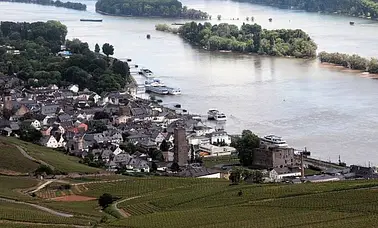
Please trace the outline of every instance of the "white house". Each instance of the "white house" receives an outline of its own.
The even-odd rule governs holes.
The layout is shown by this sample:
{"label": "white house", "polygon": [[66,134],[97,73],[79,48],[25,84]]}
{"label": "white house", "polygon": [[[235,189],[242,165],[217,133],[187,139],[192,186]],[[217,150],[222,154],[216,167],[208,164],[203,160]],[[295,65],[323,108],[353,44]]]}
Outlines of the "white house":
{"label": "white house", "polygon": [[126,123],[129,118],[131,118],[131,117],[126,115],[122,115],[120,116],[113,116],[113,124],[119,124]]}
{"label": "white house", "polygon": [[39,129],[41,128],[41,124],[40,121],[36,120],[34,120],[31,122],[31,126],[38,130]]}
{"label": "white house", "polygon": [[24,123],[25,124],[30,126],[37,130],[38,130],[41,128],[41,124],[40,121],[36,120],[25,120]]}
{"label": "white house", "polygon": [[226,133],[228,132],[222,131],[218,131],[211,133],[211,142],[212,144],[217,143],[222,143],[222,142],[228,145],[232,144],[231,143],[231,137]]}
{"label": "white house", "polygon": [[118,147],[113,151],[114,156],[115,155],[117,155],[123,153],[123,150]]}
{"label": "white house", "polygon": [[46,136],[42,138],[40,142],[41,144],[42,145],[46,147],[52,148],[56,148],[60,147],[58,145],[58,141],[54,138],[56,137],[50,136]]}
{"label": "white house", "polygon": [[79,86],[77,85],[70,85],[68,88],[68,90],[73,91],[71,92],[77,93],[79,90]]}
{"label": "white house", "polygon": [[199,125],[193,127],[193,131],[195,132],[197,136],[202,136],[208,134],[210,134],[216,131],[212,128],[207,126],[200,126],[202,125],[198,126]]}
{"label": "white house", "polygon": [[208,137],[202,136],[201,136],[192,135],[187,138],[188,139],[188,143],[194,145],[201,145],[210,144],[210,139]]}
{"label": "white house", "polygon": [[222,156],[231,155],[236,152],[236,149],[232,147],[227,146],[221,147],[209,144],[204,144],[206,145],[200,145],[199,149],[201,153],[202,152],[207,153],[209,157],[214,156]]}
{"label": "white house", "polygon": [[61,135],[60,138],[58,140],[53,136],[45,136],[40,140],[40,144],[46,147],[53,148],[55,148],[64,147],[66,143],[65,142],[63,137]]}

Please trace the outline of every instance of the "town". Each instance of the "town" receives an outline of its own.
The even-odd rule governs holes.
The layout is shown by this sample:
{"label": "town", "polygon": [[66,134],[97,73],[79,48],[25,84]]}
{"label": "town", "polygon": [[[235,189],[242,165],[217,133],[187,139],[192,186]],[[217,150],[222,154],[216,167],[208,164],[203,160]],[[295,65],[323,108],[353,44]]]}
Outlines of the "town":
{"label": "town", "polygon": [[[23,88],[19,79],[13,76],[1,76],[0,83],[4,90],[1,103],[3,116],[0,123],[1,134],[8,137],[18,137],[56,150],[56,153],[64,153],[81,158],[81,162],[90,166],[102,168],[108,171],[125,174],[134,173],[151,173],[168,176],[208,178],[229,178],[233,171],[240,168],[241,151],[237,151],[235,140],[243,137],[230,135],[223,129],[210,128],[198,115],[189,115],[180,108],[173,109],[162,106],[155,101],[137,98],[137,84],[132,83],[123,91],[107,92],[101,95],[87,89],[80,91],[78,85],[73,84],[63,88],[53,85],[45,87]],[[310,182],[337,181],[354,178],[374,178],[378,176],[374,167],[347,166],[340,161],[336,164],[311,158],[307,150],[300,151],[292,148],[280,137],[269,135],[258,139],[258,145],[254,148],[237,148],[240,150],[253,149],[250,162],[244,167],[261,171],[259,182],[290,182],[295,183]],[[217,163],[210,167],[205,164],[207,160]],[[307,168],[314,172],[306,172]],[[246,180],[251,176],[244,176]]]}

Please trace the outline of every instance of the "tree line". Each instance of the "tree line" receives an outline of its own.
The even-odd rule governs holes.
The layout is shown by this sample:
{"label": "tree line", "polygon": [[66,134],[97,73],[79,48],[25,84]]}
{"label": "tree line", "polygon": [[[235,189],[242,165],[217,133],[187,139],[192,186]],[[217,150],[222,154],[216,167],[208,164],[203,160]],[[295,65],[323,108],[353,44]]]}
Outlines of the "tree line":
{"label": "tree line", "polygon": [[247,2],[251,2],[251,3],[268,5],[280,7],[291,7],[291,8],[313,12],[335,13],[336,12],[340,14],[374,19],[378,19],[378,1],[374,0],[237,0],[235,1]]}
{"label": "tree line", "polygon": [[99,0],[96,4],[96,11],[108,14],[126,16],[143,16],[150,17],[148,16],[165,17],[180,18],[201,19],[205,19],[210,18],[208,14],[199,10],[189,9],[185,6],[183,7],[181,2],[177,0]]}
{"label": "tree line", "polygon": [[[16,76],[24,82],[25,87],[36,86],[46,86],[50,84],[55,84],[59,86],[67,86],[70,84],[78,84],[81,89],[87,88],[100,94],[105,92],[123,89],[130,79],[129,67],[127,63],[108,56],[114,54],[114,47],[107,43],[102,46],[102,50],[105,55],[100,54],[100,46],[97,44],[94,52],[90,50],[88,44],[77,39],[71,40],[65,40],[67,29],[64,25],[56,21],[49,21],[47,22],[23,23],[5,22],[1,22],[0,29],[0,75]],[[69,57],[62,55],[61,48],[62,44],[71,54]],[[13,51],[20,51],[17,54]]]}
{"label": "tree line", "polygon": [[320,52],[318,56],[321,62],[324,63],[329,63],[345,67],[350,69],[357,70],[366,71],[370,73],[374,73],[374,74],[378,73],[378,59],[374,58],[370,59],[370,60],[362,57],[355,54],[351,55],[340,53],[334,53]]}
{"label": "tree line", "polygon": [[47,5],[72,9],[85,11],[86,9],[86,5],[78,2],[62,2],[58,0],[57,1],[49,0],[0,0],[0,1],[7,2],[8,2],[29,3],[43,5]]}
{"label": "tree line", "polygon": [[[216,25],[212,25],[208,22],[202,23],[190,22],[192,23],[187,23],[178,29],[178,33],[187,40],[208,50],[227,50],[245,53],[255,53],[274,56],[293,56],[297,58],[311,58],[316,57],[317,46],[309,36],[303,31],[299,29],[293,30],[289,29],[269,30],[264,29],[258,24],[243,24],[240,29],[235,25],[224,23]],[[170,28],[165,25],[156,25],[157,30],[172,32],[176,30]]]}

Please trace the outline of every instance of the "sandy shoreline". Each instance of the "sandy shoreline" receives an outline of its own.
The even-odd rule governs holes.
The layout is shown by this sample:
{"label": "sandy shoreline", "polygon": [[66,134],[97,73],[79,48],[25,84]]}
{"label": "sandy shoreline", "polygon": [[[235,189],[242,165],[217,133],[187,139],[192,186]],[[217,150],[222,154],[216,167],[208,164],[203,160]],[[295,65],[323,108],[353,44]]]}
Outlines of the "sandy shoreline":
{"label": "sandy shoreline", "polygon": [[324,63],[320,63],[320,66],[324,68],[330,69],[337,70],[341,72],[355,73],[361,77],[374,79],[378,79],[378,74],[371,74],[371,73],[359,70],[355,70],[343,67],[335,64],[323,62]]}

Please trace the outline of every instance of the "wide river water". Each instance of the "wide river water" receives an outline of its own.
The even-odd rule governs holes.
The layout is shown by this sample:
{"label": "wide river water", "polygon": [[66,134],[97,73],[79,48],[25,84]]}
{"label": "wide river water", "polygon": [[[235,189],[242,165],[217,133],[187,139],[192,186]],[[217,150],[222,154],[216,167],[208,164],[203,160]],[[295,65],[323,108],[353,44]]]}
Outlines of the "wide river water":
{"label": "wide river water", "polygon": [[[378,164],[377,148],[378,142],[377,132],[378,123],[378,81],[362,77],[357,73],[349,72],[323,66],[315,60],[302,60],[224,53],[206,52],[190,45],[175,35],[154,31],[154,25],[158,23],[169,23],[182,21],[178,20],[155,18],[126,18],[100,15],[94,12],[94,1],[80,1],[87,4],[89,10],[85,12],[55,7],[15,3],[0,3],[0,21],[36,21],[59,20],[68,26],[68,38],[78,38],[89,43],[93,48],[95,43],[109,42],[115,46],[115,56],[119,58],[132,58],[135,63],[149,68],[168,85],[181,87],[183,95],[163,98],[164,102],[179,102],[192,113],[205,114],[209,108],[218,108],[229,116],[226,128],[229,133],[239,133],[244,129],[250,129],[254,132],[261,135],[273,133],[282,136],[292,146],[298,148],[307,147],[315,157],[337,161],[339,155],[349,164]],[[221,13],[224,22],[241,24],[246,17],[254,16],[256,22],[267,28],[301,28],[310,34],[318,45],[320,50],[354,53],[369,57],[378,56],[378,23],[362,19],[278,9],[245,3],[217,0],[182,0],[185,5],[206,11],[215,17]],[[103,18],[103,23],[80,22],[79,18]],[[152,38],[148,41],[145,34],[151,34]],[[356,22],[355,26],[348,25],[351,20]],[[273,17],[273,23],[268,22],[269,17]]]}

